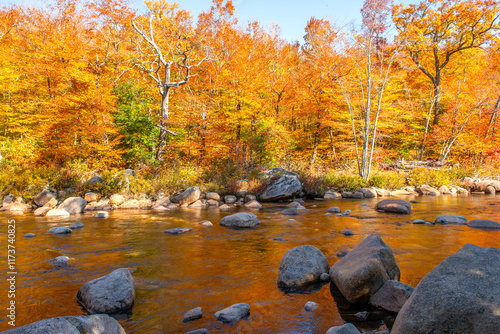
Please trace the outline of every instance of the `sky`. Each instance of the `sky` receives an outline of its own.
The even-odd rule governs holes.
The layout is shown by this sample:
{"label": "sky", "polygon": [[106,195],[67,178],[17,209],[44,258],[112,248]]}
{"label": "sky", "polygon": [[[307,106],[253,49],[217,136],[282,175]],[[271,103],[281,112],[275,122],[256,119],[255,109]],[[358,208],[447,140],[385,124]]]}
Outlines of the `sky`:
{"label": "sky", "polygon": [[[308,20],[313,16],[320,19],[325,18],[335,23],[336,26],[347,27],[353,22],[359,23],[361,20],[360,10],[363,6],[364,0],[233,0],[233,4],[235,8],[235,14],[240,24],[244,24],[249,21],[258,21],[264,27],[275,24],[281,27],[281,37],[291,42],[298,41],[302,44],[303,42],[304,29]],[[195,20],[200,12],[209,10],[212,4],[212,0],[177,0],[181,8],[188,10],[191,12]],[[0,6],[12,4],[38,6],[42,3],[49,0],[0,0]],[[145,7],[142,0],[128,0],[132,6],[138,9],[140,14],[145,12]],[[401,3],[405,5],[418,2],[418,0],[394,0],[394,3]]]}

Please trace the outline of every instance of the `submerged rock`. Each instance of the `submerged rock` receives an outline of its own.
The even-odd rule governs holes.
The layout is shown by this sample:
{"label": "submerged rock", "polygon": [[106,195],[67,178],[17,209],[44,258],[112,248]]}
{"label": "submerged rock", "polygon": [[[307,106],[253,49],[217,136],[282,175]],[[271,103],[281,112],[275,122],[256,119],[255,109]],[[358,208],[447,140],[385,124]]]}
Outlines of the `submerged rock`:
{"label": "submerged rock", "polygon": [[278,277],[278,287],[285,289],[299,289],[304,287],[319,280],[322,273],[328,272],[330,268],[327,260],[324,254],[316,247],[309,245],[305,245],[289,249],[284,255],[280,263]]}
{"label": "submerged rock", "polygon": [[396,334],[447,333],[498,333],[500,326],[499,306],[500,302],[500,249],[492,247],[486,248],[466,244],[456,253],[445,260],[425,276],[417,286],[409,299],[404,305],[397,317],[391,333]]}
{"label": "submerged rock", "polygon": [[225,323],[232,322],[236,321],[242,318],[247,316],[249,313],[250,307],[248,304],[244,303],[240,303],[238,304],[234,304],[229,307],[219,311],[215,313],[215,318],[220,321]]}
{"label": "submerged rock", "polygon": [[398,280],[400,276],[400,271],[390,247],[384,243],[380,237],[376,235],[370,235],[344,257],[334,264],[330,270],[330,277],[345,298],[352,303],[365,303],[369,301],[370,297],[382,287],[386,281],[395,279]]}
{"label": "submerged rock", "polygon": [[17,328],[2,332],[6,334],[46,334],[80,334],[84,333],[91,334],[126,334],[126,333],[119,323],[113,318],[105,314],[96,314],[98,315],[60,317],[47,319],[36,322]]}
{"label": "submerged rock", "polygon": [[78,292],[77,297],[78,301],[84,306],[89,313],[105,313],[109,314],[114,313],[128,309],[132,306],[135,296],[135,291],[133,279],[129,269],[125,268],[121,268],[113,271],[109,274],[85,283]]}
{"label": "submerged rock", "polygon": [[172,234],[176,235],[177,234],[182,234],[187,232],[192,231],[193,228],[181,227],[176,227],[178,228],[173,228],[165,230],[164,233]]}

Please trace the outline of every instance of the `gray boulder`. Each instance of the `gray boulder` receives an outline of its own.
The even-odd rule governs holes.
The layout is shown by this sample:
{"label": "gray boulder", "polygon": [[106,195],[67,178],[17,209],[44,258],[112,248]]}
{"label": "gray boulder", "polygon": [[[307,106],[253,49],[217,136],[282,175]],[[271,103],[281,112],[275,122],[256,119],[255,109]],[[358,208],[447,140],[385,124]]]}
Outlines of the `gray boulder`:
{"label": "gray boulder", "polygon": [[258,201],[254,200],[253,200],[249,202],[248,202],[245,204],[244,205],[245,207],[254,209],[258,209],[262,208],[262,206]]}
{"label": "gray boulder", "polygon": [[387,199],[381,201],[376,204],[375,209],[375,210],[380,211],[394,213],[409,214],[411,211],[411,203],[405,200],[399,199]]}
{"label": "gray boulder", "polygon": [[72,233],[72,230],[69,228],[60,226],[58,227],[54,227],[49,230],[48,233],[59,234],[68,234]]}
{"label": "gray boulder", "polygon": [[234,204],[237,200],[236,196],[232,195],[226,195],[224,198],[224,202],[227,204]]}
{"label": "gray boulder", "polygon": [[187,322],[195,320],[200,318],[203,316],[203,312],[201,307],[197,307],[195,308],[190,310],[185,313],[183,317],[183,322]]}
{"label": "gray boulder", "polygon": [[388,280],[399,280],[400,272],[392,251],[390,247],[384,243],[380,237],[376,235],[370,235],[351,251],[332,266],[329,273],[332,280],[346,299],[352,303],[367,303],[372,295],[376,293]]}
{"label": "gray boulder", "polygon": [[386,310],[391,312],[398,313],[409,298],[414,290],[414,288],[395,280],[388,280],[370,299],[370,303],[375,306]]}
{"label": "gray boulder", "polygon": [[330,328],[326,333],[327,334],[361,334],[361,333],[354,325],[350,323],[347,323],[341,326],[335,326]]}
{"label": "gray boulder", "polygon": [[425,276],[417,286],[409,299],[402,308],[397,317],[391,333],[396,334],[447,333],[498,333],[500,326],[499,306],[500,302],[500,249],[492,247],[486,248],[466,244],[456,253],[445,260]]}
{"label": "gray boulder", "polygon": [[260,224],[260,222],[255,214],[251,213],[237,213],[232,215],[227,216],[221,219],[220,225],[231,228],[251,228],[255,226]]}
{"label": "gray boulder", "polygon": [[65,256],[60,256],[48,261],[46,261],[52,264],[56,267],[63,267],[67,266],[69,261],[69,257]]}
{"label": "gray boulder", "polygon": [[80,229],[84,227],[84,224],[80,222],[76,222],[70,226],[70,229]]}
{"label": "gray boulder", "polygon": [[85,283],[80,289],[77,294],[77,299],[86,309],[90,314],[99,313],[114,313],[128,309],[132,306],[135,296],[135,290],[132,276],[129,269],[125,268],[120,268],[104,276]]}
{"label": "gray boulder", "polygon": [[113,318],[105,314],[96,314],[98,315],[80,316],[72,316],[52,318],[39,321],[17,328],[2,332],[6,334],[76,334],[80,334],[84,333],[89,334],[126,334],[126,333],[119,323]]}
{"label": "gray boulder", "polygon": [[332,207],[326,210],[329,212],[332,213],[340,213],[341,211],[342,210],[338,207]]}
{"label": "gray boulder", "polygon": [[188,205],[193,203],[200,199],[201,193],[201,191],[199,187],[190,187],[182,191],[178,191],[171,196],[170,200],[171,202],[179,204],[179,205],[188,204]]}
{"label": "gray boulder", "polygon": [[302,185],[298,178],[297,174],[285,174],[272,184],[266,188],[266,189],[260,196],[260,201],[275,201],[283,199],[291,198],[299,194],[302,189]]}
{"label": "gray boulder", "polygon": [[56,194],[53,193],[48,190],[44,190],[38,194],[33,198],[33,202],[38,206],[41,207],[45,205],[47,203],[53,198],[56,198]]}
{"label": "gray boulder", "polygon": [[436,225],[437,224],[450,224],[463,225],[467,223],[467,219],[466,218],[462,216],[452,215],[439,215],[435,220]]}
{"label": "gray boulder", "polygon": [[88,202],[84,199],[80,197],[70,197],[63,201],[63,202],[58,208],[58,209],[62,209],[70,213],[71,214],[78,214],[84,212],[84,209]]}
{"label": "gray boulder", "polygon": [[500,229],[500,223],[497,222],[492,220],[478,219],[473,220],[468,222],[468,226],[472,228],[485,229]]}
{"label": "gray boulder", "polygon": [[248,315],[249,313],[250,307],[248,304],[244,303],[238,303],[240,304],[236,304],[229,306],[231,307],[226,308],[215,313],[215,318],[220,321],[225,323],[232,322],[236,321]]}
{"label": "gray boulder", "polygon": [[280,262],[278,277],[278,287],[285,289],[299,289],[304,287],[319,280],[322,273],[328,272],[330,268],[327,260],[324,254],[317,248],[311,245],[304,245],[287,250]]}

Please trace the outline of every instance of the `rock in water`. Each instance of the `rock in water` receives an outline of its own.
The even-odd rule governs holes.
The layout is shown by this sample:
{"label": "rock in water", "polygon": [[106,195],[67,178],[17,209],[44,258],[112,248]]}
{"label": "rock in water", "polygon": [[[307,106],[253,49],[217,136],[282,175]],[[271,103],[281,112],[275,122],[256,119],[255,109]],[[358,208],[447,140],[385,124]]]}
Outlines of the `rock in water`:
{"label": "rock in water", "polygon": [[86,308],[88,312],[92,314],[99,313],[114,313],[128,309],[132,306],[135,296],[135,290],[132,276],[129,269],[125,268],[121,268],[113,271],[109,274],[86,283],[79,289],[77,296],[78,301]]}
{"label": "rock in water", "polygon": [[330,268],[327,260],[323,253],[316,247],[309,245],[305,245],[289,249],[284,255],[280,263],[278,278],[278,287],[285,289],[298,289],[315,282],[319,280],[322,273],[328,272]]}
{"label": "rock in water", "polygon": [[46,262],[52,263],[55,267],[63,267],[67,266],[69,261],[69,257],[65,256],[60,256]]}
{"label": "rock in water", "polygon": [[445,333],[498,333],[500,326],[500,249],[492,247],[486,248],[466,244],[456,253],[445,260],[425,276],[417,286],[409,299],[399,313],[391,332],[396,334]]}
{"label": "rock in water", "polygon": [[215,318],[220,321],[225,322],[233,322],[238,320],[248,315],[249,313],[250,307],[248,304],[244,303],[240,303],[238,304],[234,304],[229,307],[215,313]]}
{"label": "rock in water", "polygon": [[497,222],[492,220],[476,219],[471,221],[468,224],[468,226],[472,228],[485,229],[500,229],[500,223]]}
{"label": "rock in water", "polygon": [[170,199],[172,203],[176,203],[180,205],[187,204],[191,204],[195,202],[199,199],[201,195],[201,191],[199,187],[190,187],[182,191],[178,191],[172,195]]}
{"label": "rock in water", "polygon": [[467,219],[466,218],[462,216],[452,215],[440,215],[436,218],[435,223],[438,224],[452,224],[463,225],[467,223]]}
{"label": "rock in water", "polygon": [[332,266],[329,273],[332,280],[339,289],[343,296],[351,303],[367,303],[372,295],[380,289],[387,280],[399,280],[400,272],[393,254],[391,248],[383,242],[379,236],[375,235],[370,235],[351,251]]}
{"label": "rock in water", "polygon": [[194,228],[178,227],[177,228],[173,228],[165,230],[164,233],[171,234],[182,234],[190,231]]}
{"label": "rock in water", "polygon": [[281,212],[282,215],[298,215],[299,213],[298,208],[296,207],[291,207],[283,210]]}
{"label": "rock in water", "polygon": [[395,280],[388,280],[370,299],[370,303],[375,306],[379,307],[391,312],[398,313],[408,299],[411,295],[414,290],[414,288]]}
{"label": "rock in water", "polygon": [[69,228],[60,226],[58,227],[54,227],[49,230],[48,233],[59,234],[68,234],[72,233],[72,230]]}
{"label": "rock in water", "polygon": [[317,303],[310,301],[309,301],[304,305],[304,309],[308,312],[311,312],[315,310],[318,306]]}
{"label": "rock in water", "polygon": [[200,318],[203,316],[203,312],[201,307],[197,307],[195,308],[190,310],[185,313],[183,317],[183,322],[187,322],[195,320]]}
{"label": "rock in water", "polygon": [[6,334],[57,334],[61,333],[68,334],[80,334],[84,333],[93,334],[126,334],[126,333],[119,323],[113,318],[105,314],[97,314],[99,315],[79,316],[72,316],[52,318],[39,321],[17,328],[2,332]]}
{"label": "rock in water", "polygon": [[80,222],[76,222],[70,226],[70,229],[80,229],[84,227],[84,224]]}
{"label": "rock in water", "polygon": [[332,327],[325,333],[328,334],[361,334],[357,328],[352,324],[350,323],[343,324],[345,325]]}
{"label": "rock in water", "polygon": [[251,213],[237,213],[232,215],[227,216],[221,219],[220,225],[231,228],[251,228],[255,226],[260,224],[260,222],[255,214]]}
{"label": "rock in water", "polygon": [[270,201],[278,201],[276,200],[291,198],[299,194],[302,189],[302,185],[298,178],[296,174],[289,173],[282,176],[275,182],[271,185],[267,187],[265,191],[260,195],[260,200],[269,202]]}
{"label": "rock in water", "polygon": [[385,200],[381,200],[383,201],[377,203],[375,207],[375,210],[386,212],[394,213],[409,214],[411,211],[411,205],[408,201],[399,199],[387,199]]}

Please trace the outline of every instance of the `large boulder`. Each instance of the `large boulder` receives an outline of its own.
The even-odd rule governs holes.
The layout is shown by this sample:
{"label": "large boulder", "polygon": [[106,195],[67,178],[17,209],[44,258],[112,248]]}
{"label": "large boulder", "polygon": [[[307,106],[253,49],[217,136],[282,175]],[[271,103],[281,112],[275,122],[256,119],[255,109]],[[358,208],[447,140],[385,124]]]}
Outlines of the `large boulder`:
{"label": "large boulder", "polygon": [[381,201],[376,204],[375,208],[378,212],[379,211],[394,213],[409,214],[411,211],[411,203],[405,200],[399,199],[387,199]]}
{"label": "large boulder", "polygon": [[302,185],[297,175],[292,173],[282,175],[279,179],[269,186],[266,189],[260,196],[260,201],[275,201],[283,199],[291,198],[299,194],[302,189]]}
{"label": "large boulder", "polygon": [[70,213],[71,214],[76,214],[84,212],[84,209],[87,204],[86,200],[80,197],[70,197],[63,201],[64,202],[60,205],[59,205],[58,209],[62,209]]}
{"label": "large boulder", "polygon": [[193,203],[200,199],[201,193],[201,191],[199,187],[190,187],[182,191],[178,191],[172,195],[170,199],[172,201],[171,202],[179,204],[179,205],[188,204],[188,205]]}
{"label": "large boulder", "polygon": [[96,314],[98,315],[78,316],[71,316],[52,318],[43,320],[3,332],[1,333],[10,334],[46,334],[50,333],[79,334],[83,333],[94,334],[126,334],[126,333],[120,324],[113,318],[106,314]]}
{"label": "large boulder", "polygon": [[398,313],[413,292],[414,288],[398,281],[392,280],[388,280],[370,299],[370,303],[375,306],[386,310],[391,312]]}
{"label": "large boulder", "polygon": [[43,190],[43,191],[39,193],[33,198],[33,202],[38,206],[41,207],[43,206],[53,198],[56,198],[56,194],[53,193],[48,190]]}
{"label": "large boulder", "polygon": [[125,268],[120,268],[104,276],[85,283],[80,289],[77,294],[77,299],[85,308],[90,314],[101,313],[114,313],[128,309],[132,306],[135,296],[135,290],[132,276],[129,269]]}
{"label": "large boulder", "polygon": [[390,247],[384,243],[380,237],[376,235],[370,235],[351,251],[332,266],[329,273],[332,280],[346,299],[352,303],[367,303],[372,295],[373,295],[389,280],[399,280],[400,276],[400,271],[397,265],[392,251]]}
{"label": "large boulder", "polygon": [[430,186],[426,185],[420,185],[422,186],[415,188],[416,192],[422,195],[424,195],[437,196],[441,194],[438,190]]}
{"label": "large boulder", "polygon": [[465,217],[456,215],[439,215],[435,220],[436,225],[437,224],[448,224],[463,225],[467,223],[467,219]]}
{"label": "large boulder", "polygon": [[466,244],[456,253],[445,260],[425,276],[417,286],[409,299],[402,308],[397,317],[391,333],[396,334],[447,333],[498,333],[500,326],[500,317],[499,313],[500,301],[500,249],[492,247],[486,248]]}
{"label": "large boulder", "polygon": [[286,252],[280,262],[278,278],[278,287],[286,289],[299,289],[320,279],[321,274],[328,272],[330,268],[327,260],[324,254],[317,248],[311,245],[304,245],[290,249]]}
{"label": "large boulder", "polygon": [[472,228],[485,229],[500,229],[500,223],[492,220],[479,219],[475,219],[468,222],[468,226]]}
{"label": "large boulder", "polygon": [[242,212],[227,216],[221,219],[220,225],[231,228],[251,228],[255,226],[260,224],[260,222],[255,214],[251,213],[245,213]]}
{"label": "large boulder", "polygon": [[362,188],[357,190],[358,191],[362,192],[365,198],[376,198],[377,196],[377,191],[375,189],[371,188]]}

